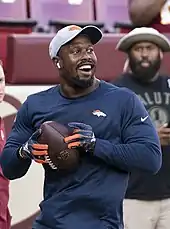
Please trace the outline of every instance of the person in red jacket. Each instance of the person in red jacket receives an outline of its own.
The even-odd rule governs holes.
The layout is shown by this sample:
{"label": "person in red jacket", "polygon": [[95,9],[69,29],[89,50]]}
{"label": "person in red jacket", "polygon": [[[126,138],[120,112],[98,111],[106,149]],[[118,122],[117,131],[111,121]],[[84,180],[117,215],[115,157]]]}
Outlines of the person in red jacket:
{"label": "person in red jacket", "polygon": [[170,0],[141,0],[128,0],[128,6],[129,16],[134,26],[139,27],[148,26],[146,27],[151,27],[157,30],[162,33],[170,33]]}
{"label": "person in red jacket", "polygon": [[[1,167],[0,170],[0,229],[9,229],[10,227],[11,222],[11,218],[8,207],[9,195],[9,182],[3,175]],[[0,63],[0,103],[3,101],[5,93],[5,77],[1,61]],[[5,132],[3,120],[0,116],[0,153],[2,152],[5,142]]]}

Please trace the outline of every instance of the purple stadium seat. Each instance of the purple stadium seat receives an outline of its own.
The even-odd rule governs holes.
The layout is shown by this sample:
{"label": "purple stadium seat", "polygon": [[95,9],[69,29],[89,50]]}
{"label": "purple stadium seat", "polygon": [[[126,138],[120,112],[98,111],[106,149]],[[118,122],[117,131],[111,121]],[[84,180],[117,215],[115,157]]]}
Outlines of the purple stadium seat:
{"label": "purple stadium seat", "polygon": [[96,16],[97,21],[103,21],[109,26],[114,26],[112,25],[116,22],[129,22],[129,19],[127,5],[127,0],[95,0],[96,10]]}
{"label": "purple stadium seat", "polygon": [[21,20],[26,19],[27,15],[26,10],[26,1],[24,0],[17,0],[12,3],[8,3],[0,2],[0,20],[3,19],[10,19]]}
{"label": "purple stadium seat", "polygon": [[42,25],[48,24],[48,21],[52,19],[55,20],[64,20],[83,21],[92,21],[93,19],[93,7],[92,0],[83,0],[83,2],[79,5],[72,5],[68,3],[68,0],[30,0],[30,9],[31,17],[36,20]]}

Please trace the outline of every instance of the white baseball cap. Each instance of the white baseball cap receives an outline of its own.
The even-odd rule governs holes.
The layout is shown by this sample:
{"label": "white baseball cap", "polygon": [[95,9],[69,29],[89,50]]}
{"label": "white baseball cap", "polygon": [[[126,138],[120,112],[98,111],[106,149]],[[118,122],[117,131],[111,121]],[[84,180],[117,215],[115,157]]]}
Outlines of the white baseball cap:
{"label": "white baseball cap", "polygon": [[136,43],[146,41],[151,42],[155,44],[164,52],[169,52],[170,50],[170,42],[168,38],[164,35],[160,33],[155,29],[147,27],[139,27],[141,28],[136,28],[121,38],[118,43],[116,47],[116,49],[124,52],[128,52],[129,49]]}
{"label": "white baseball cap", "polygon": [[51,41],[49,47],[49,54],[51,59],[52,59],[57,56],[58,52],[62,46],[73,39],[77,36],[81,34],[87,35],[93,44],[95,44],[99,42],[103,36],[102,31],[95,26],[90,25],[83,28],[80,27],[76,25],[69,25],[59,30],[52,40]]}

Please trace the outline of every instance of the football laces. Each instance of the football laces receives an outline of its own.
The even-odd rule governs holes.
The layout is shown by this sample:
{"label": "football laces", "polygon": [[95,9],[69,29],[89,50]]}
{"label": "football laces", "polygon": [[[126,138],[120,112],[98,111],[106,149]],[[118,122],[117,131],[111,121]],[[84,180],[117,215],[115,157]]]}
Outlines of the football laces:
{"label": "football laces", "polygon": [[46,155],[45,157],[46,161],[53,170],[57,170],[59,168],[55,165],[54,164],[51,160],[49,156],[50,155]]}

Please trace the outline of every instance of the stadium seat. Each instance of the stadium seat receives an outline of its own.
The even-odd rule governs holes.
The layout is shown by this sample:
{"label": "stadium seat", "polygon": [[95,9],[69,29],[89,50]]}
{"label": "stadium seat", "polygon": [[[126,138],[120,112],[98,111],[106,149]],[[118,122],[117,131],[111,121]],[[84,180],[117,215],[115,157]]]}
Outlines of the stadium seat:
{"label": "stadium seat", "polygon": [[95,0],[96,16],[96,20],[99,21],[104,21],[108,26],[109,27],[113,28],[113,24],[116,22],[129,22],[129,19],[127,7],[127,0]]}
{"label": "stadium seat", "polygon": [[29,35],[14,34],[9,36],[7,42],[7,61],[6,82],[13,84],[39,84],[58,83],[57,79],[57,75],[55,69],[50,60],[48,53],[48,48],[49,42],[53,35],[44,34],[40,33],[33,33]]}
{"label": "stadium seat", "polygon": [[39,84],[58,83],[57,79],[57,75],[54,67],[52,64],[48,55],[48,46],[51,39],[53,35],[44,34],[40,33],[33,33],[29,35],[16,34],[16,35],[12,34],[8,37],[7,44],[7,62],[6,81],[7,83],[16,84]]}
{"label": "stadium seat", "polygon": [[12,33],[22,34],[31,33],[34,29],[34,28],[37,24],[38,23],[34,20],[27,19],[17,20],[13,19],[9,19],[1,20],[0,18],[0,34],[5,33],[7,34]]}
{"label": "stadium seat", "polygon": [[93,7],[92,0],[85,0],[79,5],[73,5],[68,3],[68,0],[30,0],[30,11],[31,17],[39,22],[39,24],[43,25],[47,25],[49,20],[63,20],[84,21],[92,21],[94,20],[93,11]]}
{"label": "stadium seat", "polygon": [[26,5],[26,1],[24,0],[17,0],[11,3],[5,3],[1,1],[0,2],[0,19],[9,19],[22,20],[27,18]]}
{"label": "stadium seat", "polygon": [[114,25],[113,26],[116,32],[119,33],[127,33],[134,29],[135,28],[137,27],[135,26],[130,23],[116,22],[112,24]]}
{"label": "stadium seat", "polygon": [[30,20],[12,20],[7,19],[3,20],[0,20],[0,45],[1,49],[0,54],[0,59],[2,60],[5,71],[6,69],[6,48],[7,38],[9,34],[13,33],[18,34],[22,33],[23,34],[27,34],[32,32],[37,23],[36,21]]}
{"label": "stadium seat", "polygon": [[84,27],[88,25],[93,25],[97,27],[103,31],[104,31],[105,27],[104,23],[100,22],[93,21],[83,22],[78,21],[80,22],[78,22],[70,20],[69,21],[53,20],[49,20],[48,25],[53,28],[53,32],[57,32],[60,29],[71,24],[74,25],[76,24],[77,25],[81,27]]}

